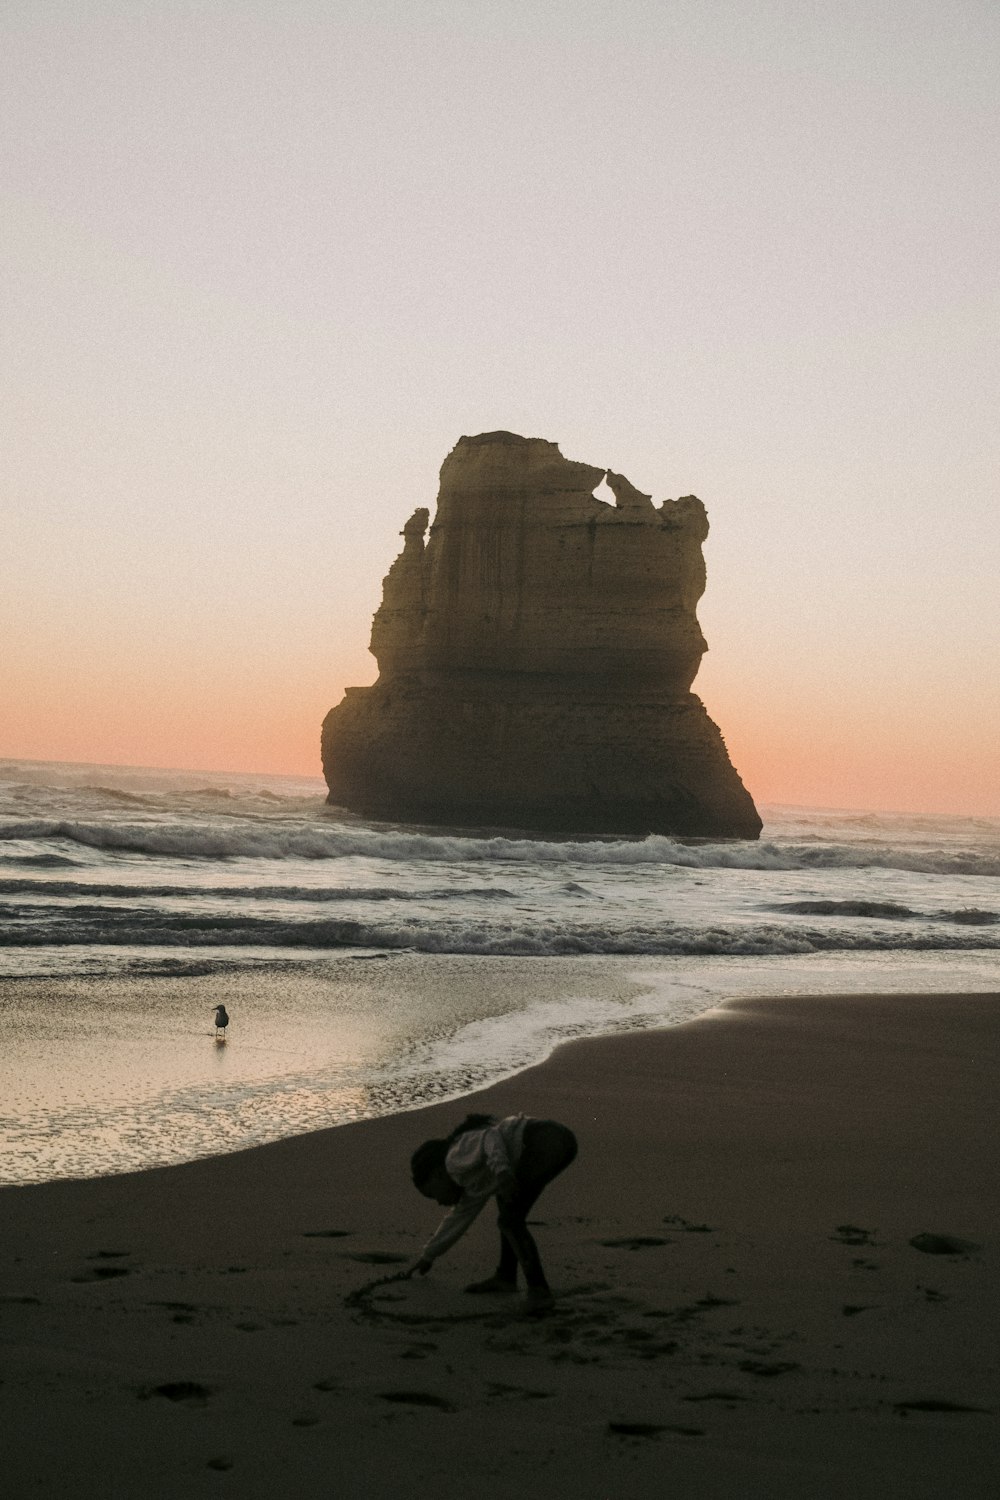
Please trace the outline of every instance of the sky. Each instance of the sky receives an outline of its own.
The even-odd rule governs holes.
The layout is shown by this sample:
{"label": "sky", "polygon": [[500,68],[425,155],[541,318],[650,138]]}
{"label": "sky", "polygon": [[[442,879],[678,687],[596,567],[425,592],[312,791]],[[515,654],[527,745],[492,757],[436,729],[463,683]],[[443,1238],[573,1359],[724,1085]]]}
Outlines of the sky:
{"label": "sky", "polygon": [[566,457],[616,469],[657,500],[695,492],[709,509],[708,586],[698,614],[710,648],[695,684],[757,801],[1000,816],[1000,527],[998,523],[1000,12],[993,0],[843,0],[239,0],[7,0],[0,17],[0,262],[5,308],[0,324],[0,757],[319,774],[319,723],[347,686],[375,680],[368,630],[403,523],[418,504],[433,508],[439,467],[460,435],[502,429],[557,441]]}

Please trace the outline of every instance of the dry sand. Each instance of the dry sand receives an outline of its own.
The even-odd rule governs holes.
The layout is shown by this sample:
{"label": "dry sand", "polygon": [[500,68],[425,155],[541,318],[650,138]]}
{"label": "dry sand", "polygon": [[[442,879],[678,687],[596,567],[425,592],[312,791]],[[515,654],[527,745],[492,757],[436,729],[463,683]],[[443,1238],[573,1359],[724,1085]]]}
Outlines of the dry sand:
{"label": "dry sand", "polygon": [[[568,1044],[547,1063],[463,1102],[301,1137],[228,1157],[122,1177],[1,1191],[0,1485],[5,1495],[120,1500],[291,1496],[605,1500],[634,1497],[976,1497],[1000,1494],[996,1094],[1000,1077],[1000,996],[925,996],[742,1002],[676,1029]],[[440,1212],[411,1190],[406,1163],[414,1143],[448,1129],[469,1108],[557,1116],[577,1129],[581,1156],[537,1205],[537,1236],[559,1303],[549,1319],[524,1319],[519,1299],[475,1300],[461,1286],[493,1268],[495,1229],[487,1214],[425,1280],[388,1285],[348,1307],[344,1295],[418,1252]]]}

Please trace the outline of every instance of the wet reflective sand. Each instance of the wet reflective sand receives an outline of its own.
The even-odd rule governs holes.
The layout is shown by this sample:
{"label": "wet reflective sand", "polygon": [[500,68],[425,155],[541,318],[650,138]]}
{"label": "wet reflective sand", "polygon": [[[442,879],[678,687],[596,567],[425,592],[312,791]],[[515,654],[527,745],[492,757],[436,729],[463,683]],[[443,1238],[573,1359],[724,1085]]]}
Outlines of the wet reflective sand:
{"label": "wet reflective sand", "polygon": [[[586,999],[599,999],[609,1018],[643,989],[624,974],[600,975],[601,963],[490,961],[450,957],[396,956],[382,960],[334,959],[316,966],[177,978],[0,982],[0,1031],[5,1039],[0,1074],[0,1127],[6,1142],[0,1182],[23,1182],[124,1171],[220,1153],[336,1123],[384,1114],[459,1092],[519,1065],[495,1037],[443,1061],[437,1051],[469,1027],[516,1017],[531,1006],[549,1006],[549,1023],[573,1035],[595,1019]],[[232,1017],[224,1039],[215,1035],[212,1010],[222,1001]],[[527,1056],[544,1054],[545,1044],[524,1037]]]}
{"label": "wet reflective sand", "polygon": [[[560,1040],[602,1032],[676,1023],[700,1014],[730,995],[985,990],[996,988],[989,954],[934,954],[889,966],[882,955],[803,957],[764,964],[751,959],[479,958],[455,955],[395,954],[379,957],[310,957],[304,962],[191,976],[0,981],[0,1131],[4,1144],[0,1183],[110,1174],[219,1154],[347,1121],[385,1115],[467,1092],[543,1059]],[[213,1010],[222,1001],[233,1017],[225,1042],[214,1037]]]}

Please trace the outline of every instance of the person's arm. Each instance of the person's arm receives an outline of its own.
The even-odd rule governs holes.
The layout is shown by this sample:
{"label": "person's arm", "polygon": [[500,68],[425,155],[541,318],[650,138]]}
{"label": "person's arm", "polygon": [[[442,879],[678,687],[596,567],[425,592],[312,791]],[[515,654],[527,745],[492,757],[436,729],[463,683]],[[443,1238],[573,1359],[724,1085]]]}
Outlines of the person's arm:
{"label": "person's arm", "polygon": [[477,1195],[466,1193],[444,1218],[435,1233],[425,1246],[416,1264],[416,1269],[429,1268],[430,1264],[449,1249],[469,1228],[493,1194]]}

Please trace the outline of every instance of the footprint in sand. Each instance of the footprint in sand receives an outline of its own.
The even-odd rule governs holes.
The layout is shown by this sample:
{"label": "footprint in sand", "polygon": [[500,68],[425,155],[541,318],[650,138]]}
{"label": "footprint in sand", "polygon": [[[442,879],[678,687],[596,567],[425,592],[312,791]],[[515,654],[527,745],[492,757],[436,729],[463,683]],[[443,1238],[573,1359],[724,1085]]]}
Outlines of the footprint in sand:
{"label": "footprint in sand", "polygon": [[458,1409],[450,1402],[443,1398],[427,1392],[415,1391],[390,1391],[378,1393],[379,1399],[392,1403],[431,1408],[451,1413]]}
{"label": "footprint in sand", "polygon": [[609,1421],[607,1425],[608,1433],[615,1436],[653,1438],[667,1429],[662,1425],[644,1422]]}
{"label": "footprint in sand", "polygon": [[71,1278],[74,1283],[84,1283],[114,1279],[126,1276],[130,1273],[127,1267],[111,1266],[94,1266],[85,1273]]}
{"label": "footprint in sand", "polygon": [[526,1388],[501,1382],[490,1381],[487,1388],[490,1397],[509,1399],[528,1400],[551,1399],[555,1393],[549,1391]]}
{"label": "footprint in sand", "polygon": [[726,1391],[710,1391],[704,1393],[687,1395],[682,1397],[683,1401],[692,1403],[709,1402],[718,1402],[728,1404],[742,1403],[748,1399],[745,1395],[736,1392]]}
{"label": "footprint in sand", "polygon": [[675,1424],[656,1424],[643,1422],[609,1421],[606,1428],[610,1435],[621,1437],[653,1438],[663,1433],[670,1433],[692,1437],[705,1436],[705,1429]]}
{"label": "footprint in sand", "polygon": [[910,1412],[946,1413],[959,1414],[969,1413],[984,1414],[992,1414],[992,1409],[962,1404],[935,1398],[922,1398],[895,1403],[894,1410],[904,1417]]}
{"label": "footprint in sand", "polygon": [[873,1246],[878,1243],[875,1238],[876,1231],[849,1224],[838,1225],[830,1237],[833,1242],[851,1246]]}
{"label": "footprint in sand", "polygon": [[796,1362],[786,1361],[777,1361],[771,1362],[750,1359],[740,1362],[739,1369],[744,1372],[767,1378],[779,1376],[799,1369],[800,1365]]}
{"label": "footprint in sand", "polygon": [[627,1249],[633,1251],[645,1248],[668,1246],[673,1242],[669,1239],[647,1236],[634,1236],[621,1238],[601,1240],[598,1243],[605,1247]]}
{"label": "footprint in sand", "polygon": [[665,1312],[661,1315],[676,1323],[686,1323],[708,1311],[718,1308],[736,1306],[740,1305],[739,1300],[720,1298],[707,1293],[706,1296],[692,1304],[682,1306]]}
{"label": "footprint in sand", "polygon": [[925,1232],[912,1237],[909,1242],[910,1246],[924,1254],[941,1255],[967,1256],[981,1249],[981,1245],[952,1235]]}
{"label": "footprint in sand", "polygon": [[380,1265],[398,1264],[404,1262],[410,1261],[413,1257],[408,1255],[384,1252],[341,1252],[342,1257],[365,1264]]}
{"label": "footprint in sand", "polygon": [[438,1350],[438,1344],[431,1342],[413,1343],[400,1353],[399,1358],[410,1360],[422,1360],[427,1358]]}
{"label": "footprint in sand", "polygon": [[189,1403],[193,1405],[204,1405],[212,1392],[211,1388],[195,1381],[175,1381],[164,1383],[154,1387],[145,1387],[138,1393],[141,1400],[156,1396],[161,1397],[175,1403]]}
{"label": "footprint in sand", "polygon": [[355,1232],[339,1229],[321,1229],[323,1230],[307,1231],[302,1232],[302,1237],[313,1238],[336,1238],[349,1237]]}
{"label": "footprint in sand", "polygon": [[220,1455],[207,1460],[206,1467],[216,1471],[224,1472],[234,1468],[234,1461],[227,1456]]}
{"label": "footprint in sand", "polygon": [[200,1310],[195,1303],[168,1300],[166,1301],[155,1301],[147,1303],[148,1306],[155,1307],[161,1307],[169,1311],[185,1314],[193,1314]]}

